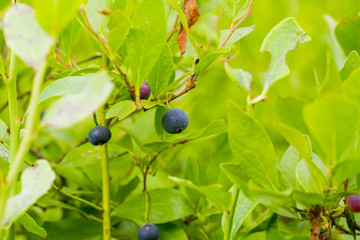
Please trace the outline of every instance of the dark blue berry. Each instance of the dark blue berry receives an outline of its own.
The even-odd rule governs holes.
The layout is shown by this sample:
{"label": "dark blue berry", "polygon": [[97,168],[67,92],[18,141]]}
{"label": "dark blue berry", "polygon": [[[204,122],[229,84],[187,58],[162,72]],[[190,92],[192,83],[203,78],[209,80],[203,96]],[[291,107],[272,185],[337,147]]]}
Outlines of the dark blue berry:
{"label": "dark blue berry", "polygon": [[174,108],[176,109],[171,109],[165,113],[163,117],[162,118],[162,125],[165,131],[169,133],[174,134],[180,133],[184,130],[185,130],[188,125],[189,120],[188,117],[184,111],[180,109]]}
{"label": "dark blue berry", "polygon": [[139,229],[137,234],[138,236],[138,240],[156,240],[159,238],[159,234],[160,234],[158,229],[155,225],[151,224],[145,224]]}
{"label": "dark blue berry", "polygon": [[150,96],[151,92],[148,82],[144,81],[141,86],[140,89],[140,99],[148,99]]}
{"label": "dark blue berry", "polygon": [[110,129],[104,126],[96,126],[89,132],[88,137],[89,142],[94,145],[102,145],[108,142],[111,138],[111,133]]}

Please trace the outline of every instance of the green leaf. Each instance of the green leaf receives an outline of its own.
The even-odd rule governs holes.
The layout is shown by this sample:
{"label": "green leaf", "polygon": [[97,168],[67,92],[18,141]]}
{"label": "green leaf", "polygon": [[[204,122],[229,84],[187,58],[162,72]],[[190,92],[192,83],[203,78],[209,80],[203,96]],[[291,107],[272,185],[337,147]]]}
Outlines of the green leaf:
{"label": "green leaf", "polygon": [[225,62],[224,66],[227,74],[230,78],[232,80],[236,82],[244,89],[249,93],[250,93],[252,81],[252,74],[248,72],[246,72],[242,69],[235,69],[229,66],[228,62]]}
{"label": "green leaf", "polygon": [[165,89],[168,85],[169,80],[173,72],[174,65],[173,61],[173,57],[169,47],[168,44],[166,44],[160,56],[159,60],[155,65],[152,70],[149,74],[148,79],[149,85],[153,96],[157,98],[161,91]]}
{"label": "green leaf", "polygon": [[0,75],[3,76],[6,74],[5,66],[3,60],[1,56],[0,59]]}
{"label": "green leaf", "polygon": [[188,24],[187,19],[183,11],[179,5],[178,4],[176,0],[167,0],[172,6],[176,12],[180,20],[180,21],[186,32],[188,32]]}
{"label": "green leaf", "polygon": [[321,205],[324,199],[323,195],[319,193],[311,193],[303,192],[299,190],[295,189],[292,194],[292,198],[297,202],[308,208],[310,208],[317,205]]}
{"label": "green leaf", "polygon": [[61,50],[65,52],[68,61],[72,60],[71,59],[71,55],[73,47],[78,37],[80,32],[81,26],[79,22],[76,18],[73,18],[73,19],[67,26],[59,37],[59,46]]}
{"label": "green leaf", "polygon": [[257,202],[254,202],[246,198],[244,194],[240,192],[237,200],[235,212],[233,219],[233,221],[230,240],[235,240],[240,229],[240,228],[246,219],[253,211],[258,204]]}
{"label": "green leaf", "polygon": [[257,184],[264,187],[272,189],[276,191],[279,187],[278,175],[276,167],[276,158],[273,146],[269,137],[264,129],[256,120],[246,113],[241,110],[236,104],[229,100],[228,105],[229,137],[229,143],[234,156],[234,159],[241,165],[247,176]]}
{"label": "green leaf", "polygon": [[4,121],[0,119],[0,140],[3,140],[6,135],[8,129],[7,125],[3,122]]}
{"label": "green leaf", "polygon": [[202,59],[200,61],[195,67],[194,70],[195,75],[198,76],[213,62],[221,55],[230,51],[230,48],[228,47],[224,47],[218,49],[213,52],[212,52],[207,55]]}
{"label": "green leaf", "polygon": [[201,17],[203,17],[208,14],[214,11],[219,9],[220,7],[217,0],[197,0],[198,9]]}
{"label": "green leaf", "polygon": [[263,87],[263,94],[267,93],[268,90],[273,83],[277,80],[285,76],[290,72],[288,67],[286,64],[286,55],[288,51],[293,50],[297,47],[298,43],[303,43],[307,42],[311,39],[297,23],[294,18],[286,18],[273,28],[265,38],[262,44],[261,48],[261,52],[267,51],[271,54],[272,58],[270,64],[269,70],[266,72],[261,74],[261,80]]}
{"label": "green leaf", "polygon": [[233,23],[237,21],[239,19],[244,16],[249,6],[250,2],[250,0],[218,0],[218,2],[223,9],[232,21]]}
{"label": "green leaf", "polygon": [[[87,143],[76,148],[68,153],[58,166],[58,168],[71,168],[88,165],[97,164],[100,162],[100,155],[99,146],[94,146],[89,143]],[[110,160],[116,158],[120,156],[126,152],[126,150],[116,144],[108,144],[108,155]]]}
{"label": "green leaf", "polygon": [[8,226],[26,210],[32,205],[43,195],[51,188],[52,184],[55,179],[55,173],[51,169],[49,163],[45,160],[39,160],[36,162],[37,166],[35,167],[29,167],[24,170],[21,175],[21,192],[9,198],[8,198],[3,219],[2,218],[2,222],[4,226]]}
{"label": "green leaf", "polygon": [[108,76],[106,71],[102,71],[91,75],[87,75],[87,83],[83,90],[77,93],[65,96],[56,101],[50,106],[45,115],[43,120],[43,124],[50,126],[65,128],[65,127],[69,127],[84,120],[96,111],[107,99],[111,93],[112,89],[114,88],[114,84],[110,80],[112,79]]}
{"label": "green leaf", "polygon": [[46,222],[43,227],[47,230],[48,235],[47,239],[66,240],[77,240],[81,239],[88,240],[96,240],[101,239],[102,233],[102,224],[95,221],[91,221],[84,219],[67,218],[57,222]]}
{"label": "green leaf", "polygon": [[[148,221],[154,224],[170,222],[179,219],[183,218],[186,216],[193,214],[193,210],[186,199],[182,195],[180,192],[174,189],[164,188],[158,188],[148,192],[149,196],[149,212]],[[143,222],[145,215],[145,197],[143,193],[121,204],[112,212],[112,216],[115,216],[132,220],[137,221]]]}
{"label": "green leaf", "polygon": [[342,68],[339,72],[340,77],[343,81],[347,79],[350,75],[353,72],[360,67],[360,58],[357,52],[355,51],[351,51],[345,62],[343,67]]}
{"label": "green leaf", "polygon": [[360,163],[360,159],[356,158],[354,159],[346,160],[339,163],[333,168],[332,173],[333,174],[331,180],[333,185],[337,186],[338,185],[344,183],[342,182],[349,178],[356,175],[356,174],[360,173],[360,169],[358,167]]}
{"label": "green leaf", "polygon": [[284,154],[280,162],[279,166],[281,174],[283,181],[287,187],[288,188],[298,188],[298,185],[296,177],[296,171],[297,165],[299,161],[300,155],[298,151],[292,146],[289,146],[289,147]]}
{"label": "green leaf", "polygon": [[328,167],[333,166],[342,159],[343,155],[356,135],[359,125],[359,110],[357,106],[352,103],[344,96],[333,93],[331,94],[326,94],[319,99],[312,103],[307,105],[304,110],[304,117],[312,136],[314,137],[323,151],[326,155],[326,164]]}
{"label": "green leaf", "polygon": [[222,186],[218,184],[216,185],[198,186],[193,184],[191,181],[177,178],[175,177],[169,176],[170,179],[175,182],[181,185],[195,190],[206,196],[208,201],[218,208],[225,212],[229,206],[231,201],[231,196],[229,192],[225,192],[221,190]]}
{"label": "green leaf", "polygon": [[296,177],[298,182],[303,188],[306,192],[317,193],[322,193],[325,184],[325,188],[326,186],[326,182],[324,182],[327,179],[322,178],[324,181],[320,182],[316,181],[318,180],[317,173],[319,177],[322,175],[320,171],[316,166],[315,164],[311,164],[311,162],[303,159],[298,162],[296,169]]}
{"label": "green leaf", "polygon": [[36,19],[34,10],[29,6],[25,4],[15,4],[6,11],[4,18],[4,33],[7,45],[10,48],[28,65],[36,69],[44,62],[54,43],[54,39],[42,29]]}
{"label": "green leaf", "polygon": [[172,223],[168,223],[166,224],[157,226],[160,232],[159,240],[170,240],[168,239],[175,240],[188,240],[188,238],[186,234],[183,229],[179,227]]}
{"label": "green leaf", "polygon": [[159,93],[161,94],[158,94],[158,98],[164,97],[163,96],[167,94],[165,93],[172,92],[172,89],[175,87],[182,81],[187,77],[191,75],[191,73],[189,72],[185,74],[180,77],[174,81],[164,89]]}
{"label": "green leaf", "polygon": [[[225,46],[229,46],[234,43],[235,43],[253,31],[255,27],[255,25],[251,25],[253,26],[247,27],[239,28],[234,31],[226,43]],[[221,30],[220,33],[220,42],[223,42],[229,34],[230,30]]]}
{"label": "green leaf", "polygon": [[92,28],[93,28],[95,32],[100,33],[102,34],[104,30],[110,19],[107,15],[100,13],[104,10],[110,10],[111,5],[113,4],[115,0],[88,0],[86,8],[86,15]]}
{"label": "green leaf", "polygon": [[131,25],[130,18],[121,11],[117,10],[112,12],[111,15],[113,18],[115,23],[115,27],[109,31],[108,36],[108,43],[112,52],[116,52],[120,47],[124,41],[127,35]]}
{"label": "green leaf", "polygon": [[335,28],[334,32],[337,39],[345,54],[349,55],[351,51],[356,50],[358,53],[360,50],[360,43],[358,39],[360,38],[360,18],[358,17],[353,18],[347,17],[345,17]]}
{"label": "green leaf", "polygon": [[25,229],[29,232],[37,235],[43,237],[41,238],[46,238],[47,236],[46,230],[39,226],[31,216],[25,212],[22,216],[19,217],[17,221],[23,225]]}
{"label": "green leaf", "polygon": [[106,114],[106,119],[117,117],[121,120],[125,118],[131,114],[131,113],[135,112],[137,108],[134,102],[129,100],[124,100],[126,101],[121,101],[110,107]]}
{"label": "green leaf", "polygon": [[4,1],[0,1],[0,12],[7,7],[10,6],[11,2],[11,0],[2,0]]}
{"label": "green leaf", "polygon": [[351,73],[351,74],[347,80],[343,82],[342,87],[344,94],[348,95],[359,103],[360,103],[360,83],[359,79],[360,75],[360,69],[358,69]]}
{"label": "green leaf", "polygon": [[131,70],[132,78],[138,91],[139,88],[142,82],[148,75],[158,60],[165,46],[166,32],[166,24],[164,3],[163,0],[143,0],[132,16],[131,21],[132,19],[133,26],[130,30],[127,39],[127,47],[129,66]]}
{"label": "green leaf", "polygon": [[91,78],[95,77],[95,74],[87,74],[89,75],[81,76],[71,76],[59,79],[54,82],[44,89],[40,94],[38,99],[38,103],[40,103],[52,97],[59,96],[64,96],[73,94],[78,93],[84,90],[87,84],[90,80]]}
{"label": "green leaf", "polygon": [[57,36],[67,25],[73,18],[78,9],[79,5],[85,0],[60,0],[62,1],[54,0],[35,0],[31,2],[36,13],[36,17],[42,28],[52,35]]}

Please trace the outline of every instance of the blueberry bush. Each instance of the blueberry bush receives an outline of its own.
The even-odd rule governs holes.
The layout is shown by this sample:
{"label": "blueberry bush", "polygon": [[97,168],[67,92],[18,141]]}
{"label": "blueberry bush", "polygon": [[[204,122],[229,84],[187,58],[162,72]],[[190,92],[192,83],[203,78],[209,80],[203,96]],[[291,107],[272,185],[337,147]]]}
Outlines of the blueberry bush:
{"label": "blueberry bush", "polygon": [[83,239],[158,240],[288,240],[355,239],[360,233],[360,59],[360,0],[330,1],[234,0],[0,0],[0,240],[78,240]]}

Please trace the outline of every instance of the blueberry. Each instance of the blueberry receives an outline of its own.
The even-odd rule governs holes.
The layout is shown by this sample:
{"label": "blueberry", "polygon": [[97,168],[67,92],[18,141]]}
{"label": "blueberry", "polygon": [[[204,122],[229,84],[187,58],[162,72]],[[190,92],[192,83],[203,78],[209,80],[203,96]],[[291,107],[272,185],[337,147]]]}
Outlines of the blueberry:
{"label": "blueberry", "polygon": [[353,212],[360,212],[360,195],[351,195],[346,198],[346,203],[349,210]]}
{"label": "blueberry", "polygon": [[151,92],[148,82],[144,81],[141,86],[140,89],[140,99],[148,99],[150,96]]}
{"label": "blueberry", "polygon": [[111,138],[111,133],[110,129],[104,126],[96,126],[89,132],[88,137],[89,142],[94,145],[102,145],[108,142]]}
{"label": "blueberry", "polygon": [[189,120],[187,115],[186,114],[183,110],[175,108],[170,110],[166,112],[162,118],[162,125],[165,131],[169,133],[174,134],[180,133],[184,130],[185,130],[188,125]]}
{"label": "blueberry", "polygon": [[158,229],[155,225],[151,224],[145,224],[139,229],[137,234],[138,236],[138,240],[156,240],[159,238],[159,234],[160,234]]}

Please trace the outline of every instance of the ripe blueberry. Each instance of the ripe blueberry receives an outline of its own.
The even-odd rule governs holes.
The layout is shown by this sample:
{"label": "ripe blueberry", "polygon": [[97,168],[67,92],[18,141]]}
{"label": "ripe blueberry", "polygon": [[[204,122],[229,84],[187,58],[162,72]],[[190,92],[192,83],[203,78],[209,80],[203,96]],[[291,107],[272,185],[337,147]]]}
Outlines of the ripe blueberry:
{"label": "ripe blueberry", "polygon": [[89,142],[94,145],[102,145],[109,141],[111,138],[111,133],[110,129],[104,126],[96,126],[89,132],[88,137]]}
{"label": "ripe blueberry", "polygon": [[349,210],[353,212],[360,212],[360,195],[351,195],[346,198],[346,203]]}
{"label": "ripe blueberry", "polygon": [[160,234],[158,229],[155,225],[151,224],[145,224],[139,229],[137,235],[139,240],[156,240],[159,238],[159,234]]}
{"label": "ripe blueberry", "polygon": [[180,133],[184,130],[185,130],[188,125],[189,120],[188,117],[184,111],[180,109],[174,108],[176,109],[171,109],[165,113],[163,117],[162,118],[162,125],[165,131],[169,133],[174,134]]}
{"label": "ripe blueberry", "polygon": [[150,96],[151,92],[148,82],[144,81],[141,86],[140,89],[140,99],[148,99]]}

